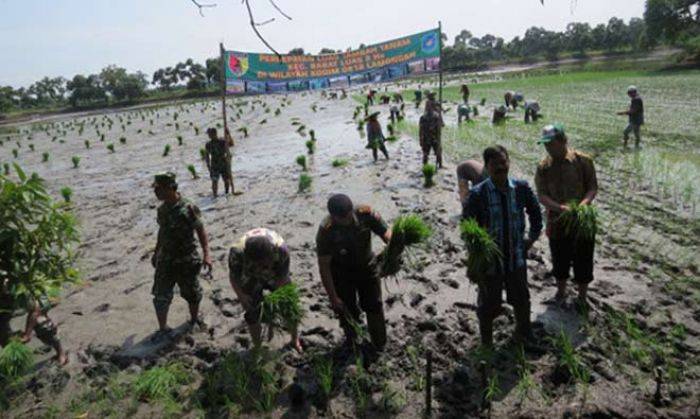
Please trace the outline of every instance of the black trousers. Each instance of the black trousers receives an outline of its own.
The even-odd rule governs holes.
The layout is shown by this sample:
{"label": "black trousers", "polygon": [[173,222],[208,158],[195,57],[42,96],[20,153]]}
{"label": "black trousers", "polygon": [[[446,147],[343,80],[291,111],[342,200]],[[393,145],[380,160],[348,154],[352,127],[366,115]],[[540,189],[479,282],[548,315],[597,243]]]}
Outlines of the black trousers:
{"label": "black trousers", "polygon": [[384,347],[386,340],[386,328],[384,318],[381,283],[378,277],[368,267],[364,269],[343,269],[337,268],[332,270],[335,290],[345,307],[345,313],[338,313],[340,317],[340,324],[348,338],[354,340],[357,334],[356,329],[359,324],[361,310],[366,312],[369,332],[373,344],[380,348]]}
{"label": "black trousers", "polygon": [[549,242],[553,268],[553,275],[559,281],[570,279],[570,273],[572,266],[574,275],[573,282],[580,284],[586,284],[592,282],[594,278],[593,271],[595,240],[588,241],[575,238],[572,234],[564,237],[555,239],[550,238]]}

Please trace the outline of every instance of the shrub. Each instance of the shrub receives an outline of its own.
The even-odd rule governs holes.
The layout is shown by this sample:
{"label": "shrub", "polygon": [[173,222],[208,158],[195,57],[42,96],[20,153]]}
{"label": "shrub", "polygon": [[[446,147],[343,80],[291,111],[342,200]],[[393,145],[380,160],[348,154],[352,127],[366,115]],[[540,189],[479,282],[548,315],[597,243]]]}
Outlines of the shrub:
{"label": "shrub", "polygon": [[11,339],[7,345],[0,351],[0,377],[8,381],[12,381],[27,373],[32,367],[34,363],[31,350],[17,339]]}
{"label": "shrub", "polygon": [[73,168],[78,168],[81,158],[78,156],[73,156],[71,160],[72,160],[73,166]]}
{"label": "shrub", "polygon": [[343,159],[337,158],[332,161],[332,166],[335,167],[343,167],[347,165],[348,164],[348,160],[347,159]]}
{"label": "shrub", "polygon": [[434,186],[434,182],[433,178],[437,170],[435,165],[431,164],[425,164],[422,169],[422,171],[424,178],[424,186],[426,187],[430,187]]}
{"label": "shrub", "polygon": [[304,144],[306,145],[308,154],[314,154],[315,150],[315,141],[313,140],[309,140]]}
{"label": "shrub", "polygon": [[479,283],[490,266],[501,263],[502,254],[500,249],[488,232],[478,224],[476,220],[472,219],[467,219],[460,222],[460,231],[461,237],[467,248],[468,255],[467,266],[470,280]]}
{"label": "shrub", "polygon": [[300,155],[296,157],[296,162],[300,167],[301,165],[302,170],[305,171],[307,170],[307,163],[306,156],[304,155]]}
{"label": "shrub", "polygon": [[71,201],[72,194],[73,192],[71,188],[67,187],[64,187],[60,189],[60,192],[63,198],[66,203],[70,203]]}
{"label": "shrub", "polygon": [[298,187],[298,191],[300,192],[304,192],[308,191],[311,187],[312,181],[312,177],[306,173],[302,173],[299,178]]}
{"label": "shrub", "polygon": [[163,158],[164,157],[168,156],[171,149],[171,146],[168,144],[166,144],[164,148],[163,154]]}

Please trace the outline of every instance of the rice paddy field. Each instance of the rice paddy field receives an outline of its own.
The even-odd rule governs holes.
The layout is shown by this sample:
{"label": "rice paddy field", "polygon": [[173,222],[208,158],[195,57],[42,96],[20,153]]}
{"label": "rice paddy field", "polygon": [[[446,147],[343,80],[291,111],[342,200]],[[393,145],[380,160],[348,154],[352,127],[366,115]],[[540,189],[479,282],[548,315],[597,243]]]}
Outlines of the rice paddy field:
{"label": "rice paddy field", "polygon": [[[0,162],[10,178],[16,177],[12,162],[43,177],[54,198],[67,201],[80,223],[81,239],[77,262],[83,281],[64,290],[50,313],[71,361],[62,369],[51,361],[51,350],[36,340],[0,353],[0,418],[127,417],[417,417],[425,414],[425,389],[431,388],[433,417],[694,417],[700,409],[700,285],[698,274],[700,179],[700,70],[666,71],[640,63],[619,69],[563,68],[511,73],[449,75],[445,91],[443,145],[447,164],[426,183],[417,138],[419,111],[411,103],[413,88],[435,88],[432,79],[373,87],[381,92],[404,91],[407,118],[395,127],[397,141],[387,142],[390,159],[373,162],[354,112],[364,93],[356,88],[347,99],[330,99],[316,92],[229,99],[229,124],[234,137],[234,182],[243,195],[214,198],[201,154],[207,127],[221,127],[220,100],[193,101],[107,112],[60,116],[0,128]],[[494,352],[480,350],[475,287],[466,277],[467,255],[460,234],[460,213],[454,169],[462,159],[479,159],[483,148],[499,143],[510,151],[512,175],[533,182],[535,168],[546,152],[536,143],[543,125],[557,121],[565,125],[570,145],[594,156],[600,189],[596,203],[599,213],[595,276],[590,291],[590,312],[578,313],[571,301],[562,307],[551,303],[555,290],[546,238],[540,238],[527,257],[534,329],[541,351],[525,352],[510,341],[515,319],[508,305],[494,324]],[[398,273],[384,280],[382,289],[389,345],[379,356],[342,347],[343,336],[319,278],[314,238],[331,192],[347,192],[357,204],[368,204],[390,223],[403,215],[421,219],[431,231],[410,249]],[[214,262],[212,279],[202,278],[204,328],[187,326],[187,305],[175,294],[169,321],[175,332],[168,340],[153,339],[157,327],[150,290],[154,274],[150,262],[156,239],[156,200],[151,189],[153,173],[165,170],[177,172],[180,192],[201,208]],[[228,282],[227,251],[243,233],[258,226],[276,230],[290,246],[292,275],[300,300],[302,355],[287,348],[288,335],[278,330],[262,351],[253,351],[240,304]],[[646,109],[641,150],[621,148],[626,119],[614,113],[627,108],[626,86],[634,84],[641,91]],[[522,108],[509,112],[505,125],[493,126],[489,117],[508,89],[540,102],[545,119],[524,125]],[[461,81],[468,82],[480,116],[457,127],[456,109]],[[379,111],[383,128],[388,123],[389,105],[375,105],[369,111]],[[23,328],[24,312],[16,312],[12,329]],[[432,378],[425,378],[428,353],[432,361]]]}

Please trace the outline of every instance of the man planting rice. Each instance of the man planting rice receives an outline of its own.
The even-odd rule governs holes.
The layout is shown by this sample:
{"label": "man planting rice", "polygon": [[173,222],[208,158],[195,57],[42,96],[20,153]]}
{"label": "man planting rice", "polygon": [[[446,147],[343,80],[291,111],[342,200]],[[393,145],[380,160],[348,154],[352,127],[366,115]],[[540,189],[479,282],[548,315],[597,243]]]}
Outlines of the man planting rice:
{"label": "man planting rice", "polygon": [[216,128],[208,128],[207,133],[210,140],[206,143],[205,148],[206,153],[204,157],[212,182],[212,193],[215,198],[218,194],[218,183],[220,176],[224,182],[225,193],[228,194],[230,189],[235,194],[231,170],[231,154],[230,149],[234,144],[233,138],[227,128],[224,138],[219,138]]}

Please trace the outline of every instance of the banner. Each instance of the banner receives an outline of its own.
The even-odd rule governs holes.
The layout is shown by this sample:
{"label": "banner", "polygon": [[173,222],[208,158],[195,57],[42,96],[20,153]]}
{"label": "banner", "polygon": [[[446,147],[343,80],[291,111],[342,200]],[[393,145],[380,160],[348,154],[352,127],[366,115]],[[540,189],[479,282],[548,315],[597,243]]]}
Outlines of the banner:
{"label": "banner", "polygon": [[223,51],[225,65],[227,92],[232,93],[251,92],[259,93],[268,92],[293,91],[331,87],[345,87],[356,84],[389,80],[407,75],[439,70],[440,44],[440,29],[433,29],[428,31],[369,46],[356,50],[342,53],[317,55],[282,55],[281,58],[274,54],[265,54],[230,51]]}

